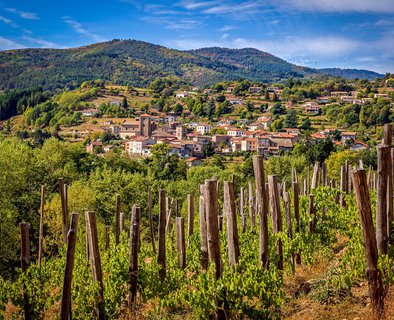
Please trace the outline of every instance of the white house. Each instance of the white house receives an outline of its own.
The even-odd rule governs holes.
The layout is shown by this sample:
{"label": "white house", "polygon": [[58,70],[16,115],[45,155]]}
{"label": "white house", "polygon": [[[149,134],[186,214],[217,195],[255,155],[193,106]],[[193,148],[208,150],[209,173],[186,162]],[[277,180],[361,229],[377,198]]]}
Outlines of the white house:
{"label": "white house", "polygon": [[211,131],[212,127],[210,125],[204,124],[198,124],[196,128],[196,131],[201,134],[203,135],[207,134]]}
{"label": "white house", "polygon": [[175,122],[176,120],[176,116],[174,115],[167,114],[164,119],[165,124],[166,123]]}
{"label": "white house", "polygon": [[84,109],[79,111],[81,112],[83,116],[90,117],[95,115],[99,113],[100,111],[97,109],[92,108],[88,109]]}
{"label": "white house", "polygon": [[231,128],[227,131],[227,135],[233,137],[240,137],[244,135],[245,134],[244,130],[236,128]]}
{"label": "white house", "polygon": [[156,145],[156,141],[152,139],[139,136],[135,138],[130,140],[128,140],[125,144],[125,150],[131,155],[135,155],[148,156],[152,153],[150,153],[151,148],[155,143]]}
{"label": "white house", "polygon": [[184,91],[185,92],[180,92],[176,94],[176,98],[184,98],[189,96],[189,93]]}

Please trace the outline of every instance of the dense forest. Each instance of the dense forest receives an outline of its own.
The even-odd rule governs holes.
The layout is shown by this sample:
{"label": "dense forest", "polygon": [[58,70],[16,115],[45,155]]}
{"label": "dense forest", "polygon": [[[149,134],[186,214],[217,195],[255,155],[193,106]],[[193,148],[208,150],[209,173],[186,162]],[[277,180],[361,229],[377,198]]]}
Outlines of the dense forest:
{"label": "dense forest", "polygon": [[[145,86],[157,77],[176,76],[194,85],[205,85],[227,80],[248,79],[254,81],[270,82],[285,79],[291,76],[301,78],[311,76],[321,75],[325,73],[318,70],[296,66],[267,53],[252,49],[244,49],[238,50],[215,48],[211,48],[192,51],[180,51],[140,41],[130,40],[115,40],[108,42],[100,43],[78,48],[60,50],[52,49],[29,49],[6,51],[0,52],[0,89],[8,89],[41,87],[48,91],[66,87],[73,89],[84,81],[102,79],[117,84],[130,84],[134,86]],[[357,73],[357,77],[372,79],[381,75],[371,72]],[[341,76],[346,76],[347,70],[342,70]]]}

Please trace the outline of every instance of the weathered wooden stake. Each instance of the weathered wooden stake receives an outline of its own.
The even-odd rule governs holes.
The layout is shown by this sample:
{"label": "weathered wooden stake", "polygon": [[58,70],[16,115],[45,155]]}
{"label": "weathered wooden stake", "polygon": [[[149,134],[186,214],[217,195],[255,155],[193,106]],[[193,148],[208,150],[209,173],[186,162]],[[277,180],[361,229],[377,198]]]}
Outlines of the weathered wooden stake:
{"label": "weathered wooden stake", "polygon": [[166,238],[166,204],[165,190],[161,189],[159,192],[159,217],[158,240],[158,263],[160,267],[159,272],[160,279],[163,281],[166,276],[166,250],[165,246]]}
{"label": "weathered wooden stake", "polygon": [[[289,192],[285,192],[283,195],[284,204],[286,221],[287,231],[289,232],[287,232],[289,239],[292,239],[293,237],[292,218],[291,215],[291,201]],[[292,253],[292,257],[291,259],[293,267],[294,269],[295,255],[293,251]]]}
{"label": "weathered wooden stake", "polygon": [[[280,197],[278,188],[277,177],[274,175],[268,175],[269,190],[270,206],[272,210],[273,230],[274,234],[277,234],[282,231],[282,218],[280,204]],[[277,253],[279,258],[278,263],[278,269],[283,271],[283,256],[282,239],[278,238],[277,249]]]}
{"label": "weathered wooden stake", "polygon": [[121,234],[124,230],[124,213],[122,212],[120,212],[119,223],[119,233]]}
{"label": "weathered wooden stake", "polygon": [[[393,182],[392,169],[393,165],[391,157],[391,153],[386,164],[387,168],[387,173],[388,177],[387,186],[387,232],[390,237],[392,229],[392,224],[394,220],[393,201]],[[384,136],[383,143],[389,147],[391,151],[393,133],[392,124],[384,124]]]}
{"label": "weathered wooden stake", "polygon": [[66,201],[64,180],[63,178],[59,178],[58,183],[59,181],[59,192],[61,201],[62,213],[62,223],[63,241],[65,245],[67,243],[68,223],[68,209]]}
{"label": "weathered wooden stake", "polygon": [[222,270],[222,265],[220,251],[219,231],[218,218],[218,195],[217,184],[216,180],[206,180],[205,187],[205,202],[206,208],[207,230],[208,247],[209,257],[210,261],[215,263],[216,269],[216,277],[218,280],[221,276]]}
{"label": "weathered wooden stake", "polygon": [[129,264],[129,272],[130,284],[129,305],[131,306],[135,302],[137,294],[138,267],[139,240],[140,230],[140,206],[133,206],[132,220],[130,228],[130,241]]}
{"label": "weathered wooden stake", "polygon": [[40,213],[39,232],[39,243],[38,262],[38,266],[41,267],[41,265],[43,254],[43,243],[44,235],[43,237],[44,221],[44,216],[45,196],[45,187],[43,184],[41,187],[41,194]]}
{"label": "weathered wooden stake", "polygon": [[200,260],[201,266],[203,270],[206,270],[208,266],[208,252],[207,231],[206,213],[205,206],[205,200],[204,196],[205,192],[205,186],[203,183],[200,187],[199,208],[200,227],[201,247],[201,255]]}
{"label": "weathered wooden stake", "polygon": [[166,209],[167,215],[166,220],[166,224],[165,228],[166,232],[170,232],[171,231],[172,223],[171,217],[173,208],[174,206],[174,198],[169,198],[169,196],[166,200]]}
{"label": "weathered wooden stake", "polygon": [[319,178],[319,170],[320,172],[319,162],[315,162],[313,170],[312,180],[311,184],[311,188],[312,190],[316,188],[318,186]]}
{"label": "weathered wooden stake", "polygon": [[239,210],[241,218],[241,228],[243,234],[246,230],[246,217],[244,209],[245,205],[245,189],[246,188],[242,187],[240,189],[240,193]]}
{"label": "weathered wooden stake", "polygon": [[68,232],[67,239],[67,244],[66,263],[65,267],[63,284],[61,305],[60,318],[62,320],[71,320],[71,286],[72,282],[74,265],[75,255],[76,242],[77,238],[77,231],[79,214],[75,213],[71,214],[70,228]]}
{"label": "weathered wooden stake", "polygon": [[[21,252],[20,259],[22,272],[24,272],[29,268],[31,259],[30,242],[30,224],[25,222],[19,223],[21,246]],[[24,284],[23,288],[24,306],[24,320],[28,320],[32,319],[32,312],[31,307],[29,301],[29,297],[27,293],[27,289]]]}
{"label": "weathered wooden stake", "polygon": [[187,198],[188,208],[188,242],[190,245],[190,238],[194,231],[194,216],[195,212],[194,207],[194,198],[193,194],[188,194]]}
{"label": "weathered wooden stake", "polygon": [[353,172],[353,182],[356,200],[359,211],[364,242],[367,268],[367,273],[369,289],[369,294],[374,316],[378,319],[382,319],[384,314],[384,288],[381,274],[378,268],[378,254],[377,245],[374,233],[374,229],[368,184],[367,183],[366,175],[364,170],[357,170]]}
{"label": "weathered wooden stake", "polygon": [[263,160],[262,156],[258,155],[253,155],[253,161],[254,173],[256,182],[256,186],[258,209],[260,226],[259,239],[259,259],[264,269],[268,269],[269,261],[268,238],[268,208],[267,197],[265,187],[264,171]]}
{"label": "weathered wooden stake", "polygon": [[150,231],[150,235],[153,253],[156,254],[155,242],[154,229],[153,221],[152,202],[152,196],[151,187],[148,187],[148,203],[149,219]]}
{"label": "weathered wooden stake", "polygon": [[109,235],[110,230],[110,226],[108,225],[106,225],[105,228],[105,248],[108,252],[109,251],[110,245],[110,233]]}
{"label": "weathered wooden stake", "polygon": [[255,218],[254,203],[254,199],[253,184],[251,180],[248,185],[249,193],[249,213],[251,228],[253,229],[255,225]]}
{"label": "weathered wooden stake", "polygon": [[99,290],[97,299],[98,305],[98,317],[100,320],[105,318],[105,314],[103,300],[103,287],[102,272],[100,252],[99,253],[98,237],[96,219],[95,213],[91,211],[87,211],[85,214],[85,218],[87,226],[89,245],[90,261],[92,272],[93,277],[93,281],[99,283]]}
{"label": "weathered wooden stake", "polygon": [[341,166],[340,186],[340,192],[341,190],[340,199],[340,206],[342,207],[346,207],[345,196],[345,195],[347,192],[347,175],[346,166],[344,165],[345,166]]}
{"label": "weathered wooden stake", "polygon": [[[292,186],[293,194],[294,218],[295,216],[296,224],[295,232],[298,233],[300,232],[300,220],[299,201],[299,193],[300,195],[298,183],[294,182],[293,182]],[[301,264],[301,257],[300,252],[296,252],[295,255],[295,260],[298,266],[299,265]]]}
{"label": "weathered wooden stake", "polygon": [[115,245],[117,245],[119,244],[120,228],[120,194],[116,194],[115,200],[116,200],[115,219]]}
{"label": "weathered wooden stake", "polygon": [[239,248],[239,244],[236,215],[235,198],[234,183],[225,181],[224,184],[224,208],[226,217],[227,225],[227,239],[229,259],[229,264],[233,266],[237,265],[240,253]]}
{"label": "weathered wooden stake", "polygon": [[186,252],[184,222],[184,218],[182,217],[176,217],[176,244],[178,253],[178,257],[179,267],[183,270],[186,266]]}
{"label": "weathered wooden stake", "polygon": [[378,175],[377,196],[376,228],[376,237],[378,250],[380,254],[386,254],[387,252],[388,241],[387,224],[387,194],[389,175],[387,164],[391,157],[390,152],[391,148],[387,145],[381,145],[383,144],[377,146],[378,158],[378,167],[377,171]]}

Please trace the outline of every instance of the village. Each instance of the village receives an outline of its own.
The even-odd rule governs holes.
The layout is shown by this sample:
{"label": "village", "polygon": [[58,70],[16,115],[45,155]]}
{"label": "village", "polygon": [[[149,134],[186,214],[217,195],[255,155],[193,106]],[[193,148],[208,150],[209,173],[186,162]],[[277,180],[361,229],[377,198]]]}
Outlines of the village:
{"label": "village", "polygon": [[[106,132],[120,140],[114,144],[105,143],[99,139],[90,140],[86,147],[87,152],[101,154],[119,148],[132,157],[148,157],[151,153],[152,146],[159,143],[164,143],[170,146],[172,153],[184,159],[189,166],[196,166],[201,163],[201,159],[214,154],[225,155],[249,152],[262,154],[266,157],[280,155],[292,150],[301,137],[306,135],[299,127],[284,127],[278,132],[272,130],[272,123],[276,117],[270,110],[276,102],[281,100],[287,111],[293,110],[298,114],[313,121],[320,116],[322,108],[334,104],[342,105],[346,104],[361,105],[372,102],[378,98],[390,100],[390,95],[386,93],[375,93],[367,97],[362,97],[358,91],[333,91],[327,96],[321,96],[295,105],[292,101],[282,101],[283,88],[277,87],[261,87],[251,86],[243,96],[233,94],[234,86],[229,86],[224,89],[222,94],[232,107],[239,107],[248,103],[253,103],[256,111],[261,103],[267,101],[264,112],[255,112],[259,114],[253,119],[247,119],[226,115],[218,117],[215,121],[208,121],[204,118],[201,122],[190,116],[190,111],[186,110],[181,113],[174,112],[157,112],[143,113],[131,119],[114,118],[116,119],[100,118],[93,122],[96,126],[86,128],[85,133],[72,130],[65,133],[82,139],[94,132]],[[356,132],[338,129],[333,126],[320,126],[314,125],[307,132],[308,137],[313,141],[331,139],[335,145],[354,150],[361,150],[371,147],[359,138]],[[190,91],[180,91],[174,92],[174,100],[180,104],[184,104],[185,99],[201,94],[215,99],[219,95],[212,89],[204,89],[194,88]],[[94,118],[100,111],[95,108],[81,110],[83,116],[87,119]],[[121,101],[112,99],[111,104],[121,106]]]}

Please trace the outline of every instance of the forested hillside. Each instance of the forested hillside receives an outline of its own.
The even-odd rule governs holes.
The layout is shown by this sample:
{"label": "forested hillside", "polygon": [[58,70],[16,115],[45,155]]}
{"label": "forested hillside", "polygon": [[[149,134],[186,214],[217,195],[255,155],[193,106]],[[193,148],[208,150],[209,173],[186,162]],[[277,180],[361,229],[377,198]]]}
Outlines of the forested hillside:
{"label": "forested hillside", "polygon": [[[236,80],[242,78],[254,81],[272,82],[285,79],[291,76],[301,78],[322,73],[318,70],[295,66],[270,54],[253,49],[244,49],[236,50],[221,48],[210,48],[192,51],[181,51],[160,46],[145,42],[133,40],[114,40],[109,42],[100,43],[78,48],[60,50],[54,49],[29,49],[5,51],[0,52],[0,89],[34,88],[39,86],[49,90],[67,87],[74,88],[84,81],[99,79],[110,81],[115,84],[129,84],[135,86],[143,87],[157,77],[175,76],[193,85],[208,85],[225,80]],[[346,77],[346,70],[342,70],[342,75]]]}

